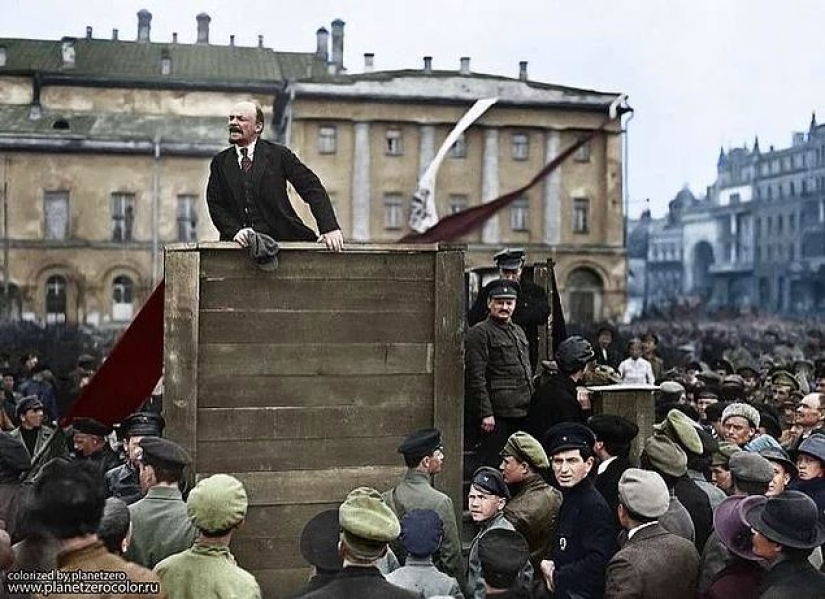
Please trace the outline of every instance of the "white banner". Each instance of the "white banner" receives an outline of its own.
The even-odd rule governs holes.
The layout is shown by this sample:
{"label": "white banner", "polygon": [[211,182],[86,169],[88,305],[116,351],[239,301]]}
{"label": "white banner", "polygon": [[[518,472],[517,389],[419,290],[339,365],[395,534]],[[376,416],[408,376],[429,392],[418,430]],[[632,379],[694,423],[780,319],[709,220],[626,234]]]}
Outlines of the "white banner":
{"label": "white banner", "polygon": [[422,233],[437,223],[438,218],[434,195],[433,193],[438,170],[446,154],[464,131],[469,127],[494,104],[498,101],[497,97],[479,100],[464,114],[442,144],[435,156],[422,175],[417,185],[417,189],[413,195],[409,220],[409,227],[417,233]]}

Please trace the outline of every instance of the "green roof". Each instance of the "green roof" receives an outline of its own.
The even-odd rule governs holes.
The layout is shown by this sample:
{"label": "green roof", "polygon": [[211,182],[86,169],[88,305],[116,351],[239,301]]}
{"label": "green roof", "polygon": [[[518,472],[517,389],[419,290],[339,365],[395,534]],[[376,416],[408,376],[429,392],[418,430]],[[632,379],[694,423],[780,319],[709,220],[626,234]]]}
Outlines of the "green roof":
{"label": "green roof", "polygon": [[[0,38],[0,46],[6,50],[6,64],[0,68],[0,74],[39,72],[87,77],[148,81],[224,82],[239,83],[245,82],[274,83],[282,80],[317,76],[325,72],[326,66],[314,53],[276,52],[269,48],[212,45],[204,44],[152,43],[114,40],[75,39],[75,66],[63,67],[61,41]],[[171,69],[168,75],[161,74],[161,56],[168,56],[171,60]]]}

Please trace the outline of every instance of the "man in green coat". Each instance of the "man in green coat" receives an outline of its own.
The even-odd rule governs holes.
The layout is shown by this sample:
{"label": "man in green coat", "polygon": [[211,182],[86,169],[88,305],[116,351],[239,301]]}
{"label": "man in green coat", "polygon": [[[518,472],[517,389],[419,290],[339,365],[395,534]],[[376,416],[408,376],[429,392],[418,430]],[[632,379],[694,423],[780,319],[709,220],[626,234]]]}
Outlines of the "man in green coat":
{"label": "man in green coat", "polygon": [[[436,429],[423,429],[410,434],[398,448],[398,452],[403,454],[407,469],[400,482],[384,494],[385,501],[401,520],[406,513],[415,509],[427,509],[435,511],[442,521],[444,535],[441,545],[432,557],[437,569],[463,583],[464,573],[460,540],[453,503],[447,495],[433,488],[430,477],[442,471],[444,458],[440,432]],[[394,551],[398,548],[393,544]]]}
{"label": "man in green coat", "polygon": [[188,549],[195,540],[196,530],[190,521],[179,487],[184,468],[190,461],[188,454],[174,442],[158,437],[146,437],[141,440],[138,463],[141,488],[146,492],[144,498],[129,506],[133,530],[131,543],[126,554],[127,559],[151,569],[160,561],[171,555]]}
{"label": "man in green coat", "polygon": [[234,597],[246,599],[260,599],[261,594],[259,586],[253,575],[237,566],[229,547],[233,532],[243,523],[248,507],[247,495],[242,483],[235,478],[225,474],[217,474],[200,481],[191,492],[187,501],[187,511],[198,532],[195,544],[188,550],[166,558],[155,566],[154,571],[158,576],[169,599],[220,599]]}

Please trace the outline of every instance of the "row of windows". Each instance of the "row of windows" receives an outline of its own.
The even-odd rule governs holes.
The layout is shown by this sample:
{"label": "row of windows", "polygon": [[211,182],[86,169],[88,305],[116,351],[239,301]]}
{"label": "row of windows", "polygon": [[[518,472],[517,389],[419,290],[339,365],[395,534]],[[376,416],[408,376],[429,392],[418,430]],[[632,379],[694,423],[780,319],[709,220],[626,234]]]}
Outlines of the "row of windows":
{"label": "row of windows", "polygon": [[[46,324],[61,324],[67,321],[67,279],[60,275],[53,275],[47,279],[45,286]],[[115,278],[112,283],[111,292],[111,307],[112,321],[130,321],[134,312],[134,284],[130,277],[121,275]]]}
{"label": "row of windows", "polygon": [[[318,130],[317,147],[319,154],[336,154],[338,146],[337,139],[337,128],[333,125],[320,126]],[[402,129],[390,128],[385,131],[384,148],[384,155],[389,156],[404,156],[404,141]],[[511,156],[513,160],[521,161],[528,160],[530,155],[530,136],[526,133],[512,133],[511,138]],[[467,142],[463,132],[449,150],[448,157],[455,158],[467,158]],[[580,162],[591,162],[591,146],[589,142],[580,147],[573,158]]]}
{"label": "row of windows", "polygon": [[780,235],[785,233],[785,225],[787,221],[787,232],[792,233],[796,231],[797,227],[797,217],[796,213],[792,213],[785,215],[781,214],[777,215],[775,219],[771,216],[767,216],[763,218],[757,217],[755,221],[755,228],[757,235],[762,234],[766,236],[776,234]]}
{"label": "row of windows", "polygon": [[[70,238],[70,207],[68,191],[47,191],[44,195],[44,235],[47,240],[63,241]],[[111,194],[110,205],[111,240],[117,242],[129,242],[133,240],[135,213],[135,194],[131,193],[116,192]],[[196,207],[197,197],[191,194],[182,194],[177,197],[177,240],[183,242],[194,241],[196,237],[197,215]]]}
{"label": "row of windows", "polygon": [[[384,221],[384,229],[389,230],[402,230],[406,222],[406,214],[408,209],[404,194],[395,193],[385,193],[383,197]],[[525,232],[530,230],[529,197],[522,197],[513,201],[509,208],[510,224],[511,230],[515,232]],[[590,200],[586,198],[574,198],[572,206],[572,217],[571,230],[575,233],[585,234],[589,232],[590,222]],[[463,194],[451,194],[448,198],[448,214],[455,214],[469,207],[468,197]]]}
{"label": "row of windows", "polygon": [[764,249],[764,255],[761,246],[755,247],[755,261],[760,263],[763,259],[767,262],[784,262],[796,260],[797,256],[796,245],[792,243],[787,245],[777,244],[767,244]]}

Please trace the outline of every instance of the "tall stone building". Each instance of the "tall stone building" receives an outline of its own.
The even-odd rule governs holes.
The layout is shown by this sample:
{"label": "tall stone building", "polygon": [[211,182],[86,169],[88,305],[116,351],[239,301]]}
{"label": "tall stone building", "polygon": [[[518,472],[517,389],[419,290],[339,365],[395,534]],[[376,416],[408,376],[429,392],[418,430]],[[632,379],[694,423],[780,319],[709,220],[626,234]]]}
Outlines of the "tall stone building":
{"label": "tall stone building", "polygon": [[[373,55],[366,55],[363,73],[349,75],[343,65],[344,21],[316,31],[314,52],[274,52],[259,39],[255,47],[210,42],[208,14],[197,15],[197,43],[152,40],[150,13],[141,10],[135,40],[121,40],[117,30],[102,40],[88,27],[85,38],[55,41],[0,39],[0,180],[7,183],[7,216],[3,217],[4,281],[8,281],[11,316],[47,322],[126,323],[161,276],[162,246],[169,242],[217,239],[203,200],[210,157],[226,145],[226,115],[234,102],[251,97],[263,105],[267,122],[264,137],[286,142],[319,174],[329,190],[348,242],[395,242],[407,232],[409,202],[419,176],[458,119],[480,97],[498,96],[499,100],[451,149],[435,183],[439,216],[455,212],[522,186],[560,151],[602,124],[618,95],[530,81],[524,62],[514,78],[473,73],[467,57],[453,70],[435,70],[429,57],[421,69],[375,72]],[[468,267],[491,265],[491,255],[505,245],[526,246],[531,262],[553,258],[570,319],[583,321],[617,317],[624,311],[626,270],[622,234],[622,161],[618,120],[558,169],[468,239]],[[292,198],[305,219],[313,222],[302,201]]]}

